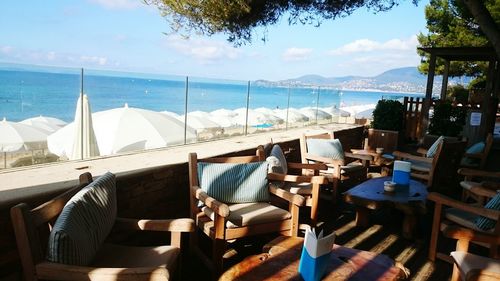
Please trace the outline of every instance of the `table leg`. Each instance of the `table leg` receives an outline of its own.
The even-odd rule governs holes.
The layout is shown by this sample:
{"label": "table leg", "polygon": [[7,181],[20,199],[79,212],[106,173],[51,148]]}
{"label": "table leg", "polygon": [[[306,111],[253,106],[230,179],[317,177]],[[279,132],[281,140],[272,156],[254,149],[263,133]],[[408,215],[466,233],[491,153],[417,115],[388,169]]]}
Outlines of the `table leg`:
{"label": "table leg", "polygon": [[365,208],[366,207],[357,206],[356,209],[356,226],[360,226],[365,227],[369,225],[369,209]]}
{"label": "table leg", "polygon": [[415,234],[415,229],[417,222],[417,216],[412,214],[405,214],[405,216],[403,222],[403,237],[407,239],[413,239]]}

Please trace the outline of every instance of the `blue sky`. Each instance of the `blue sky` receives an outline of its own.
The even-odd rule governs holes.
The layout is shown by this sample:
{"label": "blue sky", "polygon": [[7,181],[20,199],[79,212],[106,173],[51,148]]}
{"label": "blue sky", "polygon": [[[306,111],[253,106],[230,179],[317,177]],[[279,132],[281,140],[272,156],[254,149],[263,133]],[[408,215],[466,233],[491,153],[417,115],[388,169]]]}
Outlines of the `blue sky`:
{"label": "blue sky", "polygon": [[0,62],[5,62],[135,72],[243,80],[267,79],[278,80],[296,77],[307,74],[318,74],[326,77],[352,75],[372,76],[396,67],[417,66],[420,60],[415,50],[417,44],[416,35],[420,32],[426,33],[424,10],[427,0],[421,1],[416,8],[409,0],[388,12],[375,14],[362,7],[349,17],[324,22],[320,27],[298,25],[289,26],[285,18],[281,23],[267,28],[267,42],[259,40],[263,30],[257,30],[252,44],[236,48],[226,41],[223,34],[210,37],[193,35],[187,40],[177,35],[164,35],[170,29],[155,7],[146,6],[139,0],[67,0],[33,1],[1,0],[0,5]]}

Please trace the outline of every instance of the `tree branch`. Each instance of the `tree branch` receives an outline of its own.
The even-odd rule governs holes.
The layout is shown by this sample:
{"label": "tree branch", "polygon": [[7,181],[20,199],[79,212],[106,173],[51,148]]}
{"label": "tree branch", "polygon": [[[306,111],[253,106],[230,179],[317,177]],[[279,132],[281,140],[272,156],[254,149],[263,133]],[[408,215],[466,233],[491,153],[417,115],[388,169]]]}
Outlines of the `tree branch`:
{"label": "tree branch", "polygon": [[498,57],[500,58],[500,30],[496,24],[490,13],[484,4],[483,0],[462,0],[468,10],[469,10],[480,27],[493,46]]}

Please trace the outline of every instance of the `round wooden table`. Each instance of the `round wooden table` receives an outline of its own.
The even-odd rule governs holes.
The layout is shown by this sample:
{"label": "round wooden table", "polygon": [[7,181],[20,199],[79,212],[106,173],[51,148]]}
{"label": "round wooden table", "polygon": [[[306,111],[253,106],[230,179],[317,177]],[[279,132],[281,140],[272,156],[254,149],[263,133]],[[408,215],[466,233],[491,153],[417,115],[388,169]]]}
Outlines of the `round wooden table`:
{"label": "round wooden table", "polygon": [[[224,281],[237,280],[242,281],[247,280],[251,281],[258,280],[303,280],[298,271],[298,267],[303,244],[303,239],[298,237],[290,237],[280,236],[264,246],[263,250],[265,253],[248,257],[239,263],[229,269],[220,277],[219,281]],[[334,245],[330,257],[330,262],[325,275],[321,280],[334,280],[338,281],[347,280],[398,280],[408,278],[408,270],[401,265],[395,265],[393,260],[385,255],[345,247],[338,245]]]}
{"label": "round wooden table", "polygon": [[426,213],[425,202],[428,194],[426,185],[420,182],[411,179],[409,186],[397,186],[395,192],[388,193],[384,191],[383,183],[392,179],[391,177],[382,177],[368,180],[352,188],[344,193],[344,200],[349,203],[356,205],[356,225],[361,226],[368,226],[369,222],[369,210],[375,210],[384,207],[392,207],[401,210],[405,215],[403,222],[403,236],[408,239],[413,239],[415,232],[415,228],[417,220],[417,216]]}

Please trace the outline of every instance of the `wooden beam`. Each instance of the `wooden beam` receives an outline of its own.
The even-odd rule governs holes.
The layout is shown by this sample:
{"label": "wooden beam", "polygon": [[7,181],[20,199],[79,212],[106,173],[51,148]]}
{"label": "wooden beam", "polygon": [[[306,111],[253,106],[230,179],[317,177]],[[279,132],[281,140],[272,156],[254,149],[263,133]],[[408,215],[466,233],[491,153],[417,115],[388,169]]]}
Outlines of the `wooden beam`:
{"label": "wooden beam", "polygon": [[445,60],[445,66],[443,75],[441,92],[440,99],[445,101],[446,97],[448,82],[448,78],[450,65],[450,61],[449,60]]}
{"label": "wooden beam", "polygon": [[428,75],[426,91],[426,94],[422,108],[422,117],[423,115],[421,126],[421,132],[426,132],[427,130],[428,125],[429,121],[429,111],[432,99],[432,95],[434,79],[436,63],[436,56],[435,54],[431,54],[429,64]]}

